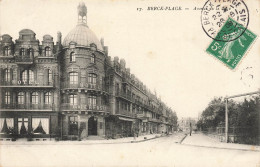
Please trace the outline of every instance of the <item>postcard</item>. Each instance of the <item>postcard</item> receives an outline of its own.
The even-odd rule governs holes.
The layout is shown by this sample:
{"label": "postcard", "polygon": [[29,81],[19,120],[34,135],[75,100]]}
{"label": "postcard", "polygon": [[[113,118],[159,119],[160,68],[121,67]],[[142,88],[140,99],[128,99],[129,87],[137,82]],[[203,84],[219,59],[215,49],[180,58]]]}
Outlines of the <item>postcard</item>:
{"label": "postcard", "polygon": [[162,166],[181,167],[192,166],[201,167],[205,166],[226,167],[260,167],[260,56],[260,1],[256,0],[101,0],[94,1],[88,0],[77,1],[71,0],[1,0],[0,5],[0,166],[6,167],[23,166],[31,167],[52,166],[70,167],[85,166]]}

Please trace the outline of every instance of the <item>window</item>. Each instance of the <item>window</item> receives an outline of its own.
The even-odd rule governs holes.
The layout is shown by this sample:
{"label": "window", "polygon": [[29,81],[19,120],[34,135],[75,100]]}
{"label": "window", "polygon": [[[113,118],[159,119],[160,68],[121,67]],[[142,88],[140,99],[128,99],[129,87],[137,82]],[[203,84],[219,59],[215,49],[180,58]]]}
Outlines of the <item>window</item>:
{"label": "window", "polygon": [[39,100],[38,102],[39,99],[38,98],[38,93],[37,92],[33,92],[31,96],[31,103],[34,104],[38,104]]}
{"label": "window", "polygon": [[28,118],[18,118],[18,133],[22,135],[26,135],[28,131]]}
{"label": "window", "polygon": [[69,103],[72,105],[77,105],[77,95],[71,94],[73,95],[69,95]]}
{"label": "window", "polygon": [[36,134],[49,134],[49,119],[47,118],[32,118],[32,129],[35,135]]}
{"label": "window", "polygon": [[28,70],[29,78],[28,84],[29,83],[30,85],[33,81],[34,83],[34,74],[32,70]]}
{"label": "window", "polygon": [[115,86],[116,92],[116,93],[118,96],[120,91],[119,84],[119,83],[116,83],[116,88]]}
{"label": "window", "polygon": [[91,54],[90,61],[91,63],[95,63],[95,55],[93,54]]}
{"label": "window", "polygon": [[5,48],[4,46],[4,56],[10,56],[11,55],[11,51],[10,47],[6,46]]}
{"label": "window", "polygon": [[31,70],[24,70],[22,73],[22,80],[23,84],[32,84],[34,81],[34,72]]}
{"label": "window", "polygon": [[24,84],[27,83],[28,77],[27,70],[26,70],[22,72],[22,81]]}
{"label": "window", "polygon": [[10,104],[11,97],[10,92],[5,92],[5,104]]}
{"label": "window", "polygon": [[25,56],[25,49],[23,48],[20,49],[20,54],[21,56]]}
{"label": "window", "polygon": [[49,47],[45,47],[45,55],[46,57],[50,57],[51,55],[51,48]]}
{"label": "window", "polygon": [[46,104],[51,104],[52,103],[51,100],[51,94],[52,93],[49,92],[45,93],[44,98],[45,105]]}
{"label": "window", "polygon": [[48,85],[50,85],[52,82],[52,73],[51,69],[47,69],[47,73],[48,77],[47,75],[48,79],[47,77],[48,81]]}
{"label": "window", "polygon": [[5,69],[4,77],[5,75],[4,79],[5,77],[5,82],[10,82],[11,80],[11,76],[10,69]]}
{"label": "window", "polygon": [[3,134],[9,134],[13,132],[14,128],[14,119],[12,118],[0,118],[0,132]]}
{"label": "window", "polygon": [[24,92],[19,92],[18,95],[18,104],[24,104]]}
{"label": "window", "polygon": [[76,72],[72,72],[70,73],[69,74],[69,78],[70,84],[78,84],[78,73]]}
{"label": "window", "polygon": [[74,52],[71,52],[70,57],[70,62],[75,62],[76,61],[76,57]]}
{"label": "window", "polygon": [[96,107],[96,96],[94,96],[90,95],[88,98],[88,105],[94,108]]}
{"label": "window", "polygon": [[29,56],[32,57],[33,57],[33,54],[34,52],[32,48],[29,48],[27,51]]}
{"label": "window", "polygon": [[92,73],[91,73],[89,74],[88,75],[88,83],[92,84],[96,84],[97,75]]}

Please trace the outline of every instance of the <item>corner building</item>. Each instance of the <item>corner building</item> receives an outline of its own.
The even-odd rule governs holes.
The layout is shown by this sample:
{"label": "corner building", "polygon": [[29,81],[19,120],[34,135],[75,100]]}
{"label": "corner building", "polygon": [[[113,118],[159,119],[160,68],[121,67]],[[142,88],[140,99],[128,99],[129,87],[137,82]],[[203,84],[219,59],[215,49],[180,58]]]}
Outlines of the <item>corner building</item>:
{"label": "corner building", "polygon": [[75,28],[70,31],[61,43],[62,35],[58,31],[56,44],[54,45],[53,38],[49,35],[45,35],[41,45],[36,38],[36,34],[31,30],[25,29],[19,32],[19,39],[12,41],[12,37],[6,34],[1,36],[0,47],[1,92],[0,111],[0,138],[30,138],[35,139],[56,137],[65,140],[71,140],[91,138],[115,138],[154,133],[167,133],[171,132],[176,128],[177,120],[176,114],[169,108],[158,98],[148,90],[144,84],[131,73],[124,60],[116,57],[112,60],[108,53],[108,47],[104,45],[103,39],[99,40],[96,36],[89,28],[87,24],[87,9],[83,2],[78,5],[78,22]]}

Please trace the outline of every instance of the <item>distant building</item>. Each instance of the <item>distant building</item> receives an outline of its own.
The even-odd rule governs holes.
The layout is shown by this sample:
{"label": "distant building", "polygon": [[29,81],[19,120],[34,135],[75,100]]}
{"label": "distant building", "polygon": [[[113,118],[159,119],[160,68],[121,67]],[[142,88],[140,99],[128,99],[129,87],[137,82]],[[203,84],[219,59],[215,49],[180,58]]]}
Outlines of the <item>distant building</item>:
{"label": "distant building", "polygon": [[6,34],[1,36],[0,45],[0,93],[0,134],[1,138],[9,138],[14,137],[21,138],[26,137],[41,138],[60,137],[64,139],[80,138],[84,139],[90,136],[109,137],[113,138],[153,133],[172,132],[174,127],[176,127],[176,114],[159,99],[147,89],[145,85],[131,73],[124,60],[116,57],[112,60],[108,53],[108,47],[104,45],[103,39],[99,40],[87,25],[86,18],[87,14],[85,5],[81,3],[78,8],[78,23],[75,28],[70,31],[62,42],[62,34],[58,31],[57,40],[55,44],[51,35],[44,35],[41,43],[36,39],[36,35],[32,30],[26,29],[20,31],[18,39],[14,42],[11,36]]}
{"label": "distant building", "polygon": [[196,122],[197,124],[197,119],[189,117],[183,117],[179,120],[178,121],[178,128],[180,131],[189,132],[190,130],[190,126],[192,127],[192,131],[193,130],[197,129]]}

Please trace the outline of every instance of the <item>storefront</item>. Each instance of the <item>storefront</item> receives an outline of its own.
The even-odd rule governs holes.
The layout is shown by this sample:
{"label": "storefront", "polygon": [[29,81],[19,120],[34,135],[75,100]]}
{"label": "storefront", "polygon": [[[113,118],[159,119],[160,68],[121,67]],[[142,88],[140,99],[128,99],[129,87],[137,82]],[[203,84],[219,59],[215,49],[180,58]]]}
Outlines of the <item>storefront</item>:
{"label": "storefront", "polygon": [[119,116],[110,116],[106,118],[106,137],[109,138],[114,138],[129,137],[133,136],[135,129],[137,132],[137,128],[135,126],[135,119]]}
{"label": "storefront", "polygon": [[58,123],[59,125],[58,118],[58,114],[56,113],[42,112],[26,112],[20,111],[18,112],[1,112],[0,123],[0,137],[3,138],[15,138],[13,139],[22,138],[50,138],[57,137],[61,134],[59,134]]}
{"label": "storefront", "polygon": [[91,136],[97,136],[103,138],[105,137],[105,118],[104,114],[93,114],[85,112],[80,113],[76,112],[63,112],[62,115],[62,139],[65,140],[82,140],[86,139]]}

